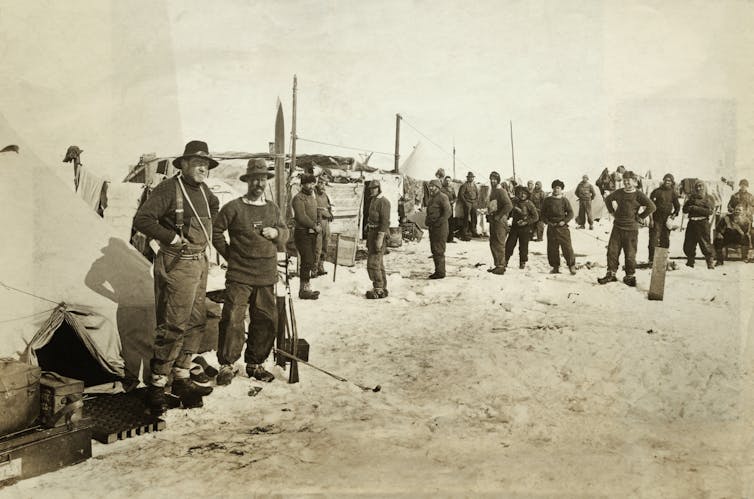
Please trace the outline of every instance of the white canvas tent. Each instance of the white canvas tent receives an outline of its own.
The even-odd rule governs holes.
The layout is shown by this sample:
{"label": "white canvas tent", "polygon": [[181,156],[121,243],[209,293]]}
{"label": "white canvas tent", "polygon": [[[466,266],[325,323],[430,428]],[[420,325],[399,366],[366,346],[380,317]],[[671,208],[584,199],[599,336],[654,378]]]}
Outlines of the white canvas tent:
{"label": "white canvas tent", "polygon": [[[0,225],[4,231],[4,242],[0,250],[3,266],[0,274],[0,356],[26,358],[31,362],[43,355],[49,359],[54,357],[61,363],[54,368],[63,375],[72,375],[57,368],[73,368],[77,358],[74,343],[87,350],[106,377],[121,377],[126,372],[138,377],[151,356],[151,338],[154,330],[153,283],[148,262],[121,236],[65,186],[52,170],[22,146],[21,153],[0,153],[0,167],[4,174],[0,195],[5,209],[0,210]],[[38,350],[50,343],[55,337],[60,350],[56,355]],[[81,380],[85,373],[73,369],[74,376]],[[1,128],[7,141],[9,127]]]}
{"label": "white canvas tent", "polygon": [[452,157],[448,156],[432,146],[426,146],[422,142],[418,142],[411,152],[401,164],[399,167],[399,172],[414,179],[427,181],[435,178],[435,173],[439,168],[443,168],[447,176],[453,176],[453,162]]}

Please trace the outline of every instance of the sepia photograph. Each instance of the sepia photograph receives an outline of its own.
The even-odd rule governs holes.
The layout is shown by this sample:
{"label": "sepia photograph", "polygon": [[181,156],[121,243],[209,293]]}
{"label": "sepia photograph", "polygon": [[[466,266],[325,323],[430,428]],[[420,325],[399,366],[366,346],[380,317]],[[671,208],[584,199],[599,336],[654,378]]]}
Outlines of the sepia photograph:
{"label": "sepia photograph", "polygon": [[754,2],[747,0],[474,0],[217,0],[0,0],[0,157],[3,241],[0,250],[0,499],[204,497],[407,498],[754,498],[754,193]]}

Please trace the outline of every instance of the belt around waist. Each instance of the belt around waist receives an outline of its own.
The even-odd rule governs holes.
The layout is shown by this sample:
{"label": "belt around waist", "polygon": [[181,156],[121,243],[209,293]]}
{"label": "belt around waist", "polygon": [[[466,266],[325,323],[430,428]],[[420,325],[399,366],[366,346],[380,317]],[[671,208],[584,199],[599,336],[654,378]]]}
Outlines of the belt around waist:
{"label": "belt around waist", "polygon": [[707,217],[689,217],[689,220],[692,221],[696,221],[707,220]]}
{"label": "belt around waist", "polygon": [[197,260],[202,259],[205,255],[205,251],[195,252],[185,252],[181,253],[167,250],[161,247],[160,252],[165,253],[165,255],[172,257],[178,257],[183,260]]}

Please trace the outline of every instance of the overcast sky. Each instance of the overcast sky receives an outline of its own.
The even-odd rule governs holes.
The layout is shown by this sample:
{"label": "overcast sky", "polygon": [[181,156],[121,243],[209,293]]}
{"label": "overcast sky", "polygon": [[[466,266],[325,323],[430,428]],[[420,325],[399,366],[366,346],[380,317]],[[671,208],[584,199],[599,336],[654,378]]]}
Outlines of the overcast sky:
{"label": "overcast sky", "polygon": [[[212,151],[265,151],[273,136],[276,98],[281,98],[290,131],[292,75],[298,74],[298,137],[377,151],[370,162],[391,169],[394,145],[395,113],[402,113],[401,154],[404,159],[419,140],[436,167],[451,168],[451,158],[413,130],[412,125],[447,152],[457,145],[457,178],[472,170],[481,178],[496,169],[508,177],[512,168],[508,122],[513,121],[517,172],[525,179],[577,181],[584,172],[594,178],[604,166],[624,165],[641,173],[651,169],[656,175],[670,171],[680,176],[754,175],[754,63],[754,2],[628,1],[308,1],[38,1],[0,0],[0,54],[3,63],[0,114],[43,160],[58,168],[69,144],[84,148],[83,164],[118,181],[142,153],[177,154],[190,139],[206,139]],[[297,151],[359,156],[358,152],[299,141]]]}

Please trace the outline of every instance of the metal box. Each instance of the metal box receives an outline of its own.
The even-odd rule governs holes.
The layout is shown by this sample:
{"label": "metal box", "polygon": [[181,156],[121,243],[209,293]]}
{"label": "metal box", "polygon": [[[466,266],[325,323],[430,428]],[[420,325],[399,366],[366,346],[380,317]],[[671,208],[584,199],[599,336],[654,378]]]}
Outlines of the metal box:
{"label": "metal box", "polygon": [[83,412],[83,400],[84,381],[69,378],[52,372],[43,372],[40,381],[40,421],[42,425],[48,428],[60,426],[81,420]]}

